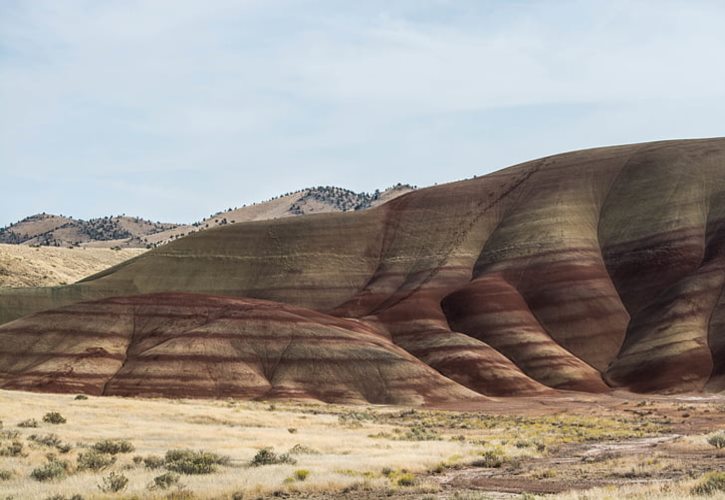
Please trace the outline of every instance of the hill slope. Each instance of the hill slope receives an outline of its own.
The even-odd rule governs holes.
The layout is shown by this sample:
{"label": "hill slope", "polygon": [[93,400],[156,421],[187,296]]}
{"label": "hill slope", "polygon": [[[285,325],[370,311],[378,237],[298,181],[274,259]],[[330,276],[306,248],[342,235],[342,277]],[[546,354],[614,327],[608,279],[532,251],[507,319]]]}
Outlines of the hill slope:
{"label": "hill slope", "polygon": [[114,250],[103,248],[83,248],[31,247],[24,245],[14,245],[0,244],[0,287],[31,287],[63,285],[74,282],[104,270],[143,253],[146,250],[137,248]]}
{"label": "hill slope", "polygon": [[0,243],[63,247],[74,246],[110,248],[125,247],[151,248],[164,244],[192,233],[227,224],[298,216],[316,213],[333,213],[368,209],[415,189],[408,185],[398,184],[381,192],[369,193],[358,193],[338,187],[321,186],[283,195],[264,202],[216,213],[193,224],[178,224],[154,222],[137,217],[115,216],[85,220],[59,215],[37,214],[0,229]]}
{"label": "hill slope", "polygon": [[[105,297],[175,291],[264,299],[320,312],[364,323],[461,388],[487,395],[539,394],[561,389],[602,392],[614,387],[657,392],[725,390],[725,144],[724,138],[640,144],[573,152],[532,161],[479,178],[411,192],[370,210],[226,225],[188,236],[74,285],[51,290],[0,291],[0,320],[6,322],[32,313]],[[20,359],[24,352],[13,339],[41,329],[38,316],[0,327],[6,333],[0,347]],[[7,359],[0,367],[0,386],[41,389]],[[305,386],[327,382],[328,378],[312,358],[298,367]],[[201,338],[190,352],[223,353],[226,349]],[[45,336],[48,356],[66,357],[57,340]],[[207,300],[198,295],[180,305],[193,311],[193,302]],[[266,359],[268,351],[261,344],[253,359]],[[81,346],[68,328],[66,343]],[[180,361],[175,369],[182,372],[190,366]],[[97,305],[88,305],[89,319]]]}

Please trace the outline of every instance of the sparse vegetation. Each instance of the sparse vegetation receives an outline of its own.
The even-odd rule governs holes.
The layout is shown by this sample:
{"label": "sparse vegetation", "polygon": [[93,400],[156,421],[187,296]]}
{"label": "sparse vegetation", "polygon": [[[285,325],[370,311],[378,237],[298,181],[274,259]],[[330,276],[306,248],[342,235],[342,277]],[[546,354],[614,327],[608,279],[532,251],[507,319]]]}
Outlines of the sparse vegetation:
{"label": "sparse vegetation", "polygon": [[96,472],[109,468],[116,462],[116,458],[92,449],[89,451],[79,454],[77,460],[77,467],[79,471],[88,470]]}
{"label": "sparse vegetation", "polygon": [[482,453],[481,457],[471,462],[471,465],[475,467],[494,468],[498,468],[502,466],[505,460],[505,456],[500,450],[496,449],[487,450]]}
{"label": "sparse vegetation", "polygon": [[73,448],[70,444],[62,442],[59,437],[55,434],[51,434],[44,435],[36,435],[34,434],[29,436],[28,439],[29,440],[43,446],[51,447],[56,448],[59,452],[63,453],[67,453]]}
{"label": "sparse vegetation", "polygon": [[35,428],[39,427],[39,422],[35,419],[28,419],[18,423],[18,427],[25,428]]}
{"label": "sparse vegetation", "polygon": [[143,462],[145,467],[152,470],[162,468],[165,464],[165,459],[162,457],[152,455],[147,457],[143,458]]}
{"label": "sparse vegetation", "polygon": [[696,486],[692,488],[692,493],[696,495],[712,495],[719,492],[725,492],[725,472],[712,472],[705,475]]}
{"label": "sparse vegetation", "polygon": [[4,469],[0,469],[0,481],[5,481],[10,480],[13,476],[13,475],[12,471]]}
{"label": "sparse vegetation", "polygon": [[259,450],[252,460],[250,465],[255,466],[260,466],[278,464],[295,464],[298,462],[287,453],[278,455],[274,452],[272,448],[264,448]]}
{"label": "sparse vegetation", "polygon": [[135,448],[132,443],[126,440],[103,440],[95,443],[92,447],[95,451],[106,454],[117,455],[115,454],[129,453],[133,452]]}
{"label": "sparse vegetation", "polygon": [[52,424],[56,425],[60,424],[64,424],[68,421],[58,412],[47,412],[43,417],[43,422]]}
{"label": "sparse vegetation", "polygon": [[0,456],[7,457],[17,457],[23,454],[24,447],[22,441],[15,440],[10,443],[0,447]]}
{"label": "sparse vegetation", "polygon": [[66,476],[70,467],[70,463],[65,460],[60,460],[51,455],[47,458],[47,462],[42,466],[34,469],[31,473],[31,478],[37,481],[47,481],[60,479]]}
{"label": "sparse vegetation", "polygon": [[114,472],[111,472],[108,476],[104,477],[101,484],[99,485],[99,489],[104,492],[109,493],[115,493],[124,490],[127,486],[129,481],[127,477],[122,474]]}
{"label": "sparse vegetation", "polygon": [[294,478],[299,481],[305,481],[309,475],[310,471],[306,469],[299,469],[294,471]]}
{"label": "sparse vegetation", "polygon": [[178,486],[180,482],[180,475],[172,472],[168,472],[157,476],[153,479],[154,485],[153,483],[152,488],[165,490],[174,486]]}
{"label": "sparse vegetation", "polygon": [[[370,498],[400,495],[418,498],[436,497],[439,480],[429,476],[442,473],[459,483],[474,473],[484,487],[496,488],[499,481],[509,481],[509,487],[524,492],[531,481],[568,482],[575,488],[601,478],[619,487],[633,485],[655,498],[664,492],[657,485],[671,483],[670,499],[718,492],[717,478],[690,479],[690,470],[713,470],[722,454],[706,442],[720,432],[671,438],[682,428],[665,423],[668,415],[679,415],[682,410],[662,411],[666,404],[658,400],[645,408],[653,414],[614,413],[601,407],[524,417],[514,414],[491,415],[480,412],[439,411],[426,409],[402,410],[389,407],[361,407],[275,402],[275,411],[266,411],[270,403],[226,401],[144,400],[138,416],[134,416],[134,399],[107,398],[95,400],[93,405],[78,405],[72,397],[1,391],[11,405],[0,407],[0,416],[7,428],[0,430],[0,449],[12,448],[14,441],[23,446],[18,455],[0,458],[0,469],[13,473],[9,479],[0,479],[0,499],[15,491],[20,483],[33,499],[59,495],[67,499],[78,493],[105,498],[118,494],[127,498],[189,498],[201,494],[221,498],[255,498],[309,491],[324,496],[363,494]],[[31,411],[42,416],[49,403],[69,421],[57,434],[16,427],[23,412]],[[700,403],[686,409],[695,423],[714,418],[712,428],[720,428],[723,417],[717,405]],[[583,494],[593,499],[610,497],[629,498],[629,490],[614,489],[604,493]],[[127,478],[123,493],[111,491],[110,473]],[[148,414],[163,415],[163,432],[149,425]],[[630,451],[629,439],[643,437],[641,451]],[[57,451],[67,441],[78,449],[65,456]],[[438,439],[418,441],[406,438],[432,433]],[[172,447],[181,443],[204,444],[204,449]],[[687,453],[687,461],[669,458],[680,451]],[[447,489],[442,492],[450,498],[467,498]],[[88,430],[88,421],[104,422],[102,426]],[[133,437],[133,442],[118,438],[120,432]],[[146,452],[168,449],[161,457]],[[559,495],[569,500],[577,498],[574,493]],[[131,446],[145,452],[134,456]],[[301,465],[292,465],[288,459],[297,459]],[[289,428],[299,429],[298,434],[290,434]],[[390,437],[369,438],[379,433]],[[636,401],[627,408],[634,411]]]}
{"label": "sparse vegetation", "polygon": [[166,453],[164,466],[169,470],[178,473],[191,475],[198,474],[209,474],[215,472],[218,465],[227,465],[229,462],[229,458],[210,452],[202,450],[197,450],[181,449],[179,450],[171,450]]}
{"label": "sparse vegetation", "polygon": [[725,433],[719,433],[708,437],[707,442],[712,446],[719,449],[725,449]]}

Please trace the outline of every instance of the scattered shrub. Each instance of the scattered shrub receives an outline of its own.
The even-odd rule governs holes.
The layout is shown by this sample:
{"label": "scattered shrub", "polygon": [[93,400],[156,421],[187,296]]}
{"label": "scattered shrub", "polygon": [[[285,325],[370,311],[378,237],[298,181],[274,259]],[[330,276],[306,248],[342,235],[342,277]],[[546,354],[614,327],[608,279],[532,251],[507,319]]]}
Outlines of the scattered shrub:
{"label": "scattered shrub", "polygon": [[0,481],[6,481],[12,478],[13,474],[10,470],[0,469]]}
{"label": "scattered shrub", "polygon": [[294,476],[296,480],[301,481],[305,481],[309,475],[311,471],[304,469],[300,469],[295,471],[294,472]]}
{"label": "scattered shrub", "polygon": [[295,444],[288,452],[288,454],[292,454],[301,455],[305,454],[310,455],[319,455],[320,452],[312,448],[299,444]]}
{"label": "scattered shrub", "polygon": [[56,447],[62,443],[59,437],[55,434],[50,434],[41,436],[39,435],[33,434],[28,437],[29,440],[37,443],[44,446],[52,447]]}
{"label": "scattered shrub", "polygon": [[177,474],[172,472],[168,472],[161,475],[157,476],[153,479],[154,483],[153,488],[161,489],[164,490],[179,484],[180,476]]}
{"label": "scattered shrub", "polygon": [[710,445],[716,448],[721,449],[725,448],[725,433],[721,433],[710,436],[707,441]]}
{"label": "scattered shrub", "polygon": [[80,394],[75,396],[74,400],[88,400],[88,397],[86,395]]}
{"label": "scattered shrub", "polygon": [[482,453],[482,458],[473,461],[470,465],[477,467],[494,468],[498,468],[502,466],[504,461],[504,456],[500,451],[496,450],[488,450]]}
{"label": "scattered shrub", "polygon": [[135,465],[140,465],[143,461],[144,460],[142,456],[138,455],[137,455],[133,457],[132,460]]}
{"label": "scattered shrub", "polygon": [[43,417],[43,422],[57,425],[58,424],[64,424],[68,421],[58,412],[47,412]]}
{"label": "scattered shrub", "polygon": [[441,439],[440,435],[436,432],[430,429],[426,428],[422,426],[416,426],[409,429],[405,434],[404,438],[405,440],[420,441],[426,441],[437,440]]}
{"label": "scattered shrub", "polygon": [[116,458],[113,456],[109,456],[91,448],[89,451],[79,454],[77,461],[78,470],[90,470],[96,472],[103,470],[111,466],[116,462]]}
{"label": "scattered shrub", "polygon": [[128,453],[133,452],[135,448],[132,443],[126,440],[103,440],[95,443],[92,447],[94,450],[101,453],[115,455],[121,453]]}
{"label": "scattered shrub", "polygon": [[112,493],[118,492],[124,490],[127,486],[129,481],[127,477],[122,474],[112,472],[104,478],[99,486],[99,489],[104,492],[109,493],[114,492]]}
{"label": "scattered shrub", "polygon": [[165,465],[168,470],[184,474],[207,474],[215,472],[218,465],[227,465],[229,462],[229,458],[202,450],[197,451],[186,449],[171,450],[166,453],[165,460]]}
{"label": "scattered shrub", "polygon": [[83,500],[83,497],[79,494],[75,494],[70,497],[67,497],[61,494],[57,494],[46,498],[45,500]]}
{"label": "scattered shrub", "polygon": [[145,467],[152,470],[160,468],[164,466],[165,462],[164,458],[157,456],[151,455],[143,458],[143,462]]}
{"label": "scattered shrub", "polygon": [[398,476],[396,481],[397,485],[405,487],[412,486],[415,484],[415,476],[410,473],[403,473]]}
{"label": "scattered shrub", "polygon": [[59,460],[50,456],[46,464],[33,470],[31,473],[31,477],[37,481],[45,481],[63,478],[67,475],[70,465],[68,461],[63,460]]}
{"label": "scattered shrub", "polygon": [[35,419],[28,419],[23,421],[18,424],[18,427],[25,428],[36,428],[39,426],[39,422]]}
{"label": "scattered shrub", "polygon": [[725,492],[725,472],[712,472],[703,476],[701,482],[692,489],[691,493],[695,495],[712,495],[718,492]]}
{"label": "scattered shrub", "polygon": [[258,466],[278,464],[295,464],[298,462],[288,454],[277,455],[272,448],[262,448],[255,456],[249,464],[253,466]]}
{"label": "scattered shrub", "polygon": [[63,453],[67,453],[72,449],[72,445],[67,443],[63,443],[57,435],[53,433],[41,436],[33,434],[28,437],[29,440],[44,446],[56,448],[59,452]]}
{"label": "scattered shrub", "polygon": [[297,433],[298,430],[295,428],[288,428],[288,432],[291,434],[293,434]]}
{"label": "scattered shrub", "polygon": [[23,443],[19,441],[15,440],[9,444],[0,449],[0,456],[13,457],[17,457],[23,455]]}

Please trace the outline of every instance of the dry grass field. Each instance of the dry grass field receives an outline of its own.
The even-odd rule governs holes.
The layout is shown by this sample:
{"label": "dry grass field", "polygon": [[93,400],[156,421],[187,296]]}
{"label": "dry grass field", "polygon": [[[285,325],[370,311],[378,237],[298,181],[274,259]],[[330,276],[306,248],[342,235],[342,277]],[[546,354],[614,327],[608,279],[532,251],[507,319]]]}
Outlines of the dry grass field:
{"label": "dry grass field", "polygon": [[16,245],[0,244],[0,287],[27,287],[50,286],[69,284],[96,273],[143,253],[146,249],[134,248],[127,248],[116,250],[105,248],[32,247],[24,245]]}
{"label": "dry grass field", "polygon": [[[725,450],[717,438],[725,427],[725,401],[721,398],[657,398],[645,401],[620,397],[568,396],[542,401],[519,399],[503,400],[465,411],[453,411],[382,406],[342,406],[295,402],[275,403],[210,400],[166,400],[76,396],[0,391],[0,498],[85,498],[262,498],[270,496],[313,498],[448,498],[452,499],[525,498],[552,493],[555,498],[686,498],[712,492],[711,498],[725,498],[725,478],[711,474],[725,469]],[[60,413],[65,423],[53,422],[52,412]]]}

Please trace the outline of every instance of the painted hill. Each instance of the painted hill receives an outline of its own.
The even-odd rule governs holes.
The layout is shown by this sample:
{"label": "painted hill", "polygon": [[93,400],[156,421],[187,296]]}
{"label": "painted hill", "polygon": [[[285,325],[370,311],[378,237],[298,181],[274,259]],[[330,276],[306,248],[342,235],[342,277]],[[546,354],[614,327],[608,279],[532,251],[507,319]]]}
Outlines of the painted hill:
{"label": "painted hill", "polygon": [[216,213],[193,224],[179,224],[155,222],[137,217],[115,216],[83,220],[65,216],[42,213],[27,217],[0,230],[0,243],[63,247],[74,246],[112,248],[132,247],[151,248],[164,244],[192,233],[222,225],[259,220],[264,220],[318,213],[342,212],[366,209],[378,205],[415,189],[410,185],[398,184],[381,192],[367,193],[358,193],[338,187],[324,186],[309,188],[270,199],[264,202]]}
{"label": "painted hill", "polygon": [[[275,301],[266,311],[273,323],[292,306],[303,316],[320,314],[358,323],[414,357],[420,365],[403,365],[395,377],[374,376],[401,351],[371,358],[365,372],[355,363],[341,362],[333,377],[373,379],[377,390],[391,394],[388,402],[409,401],[412,396],[391,389],[396,381],[425,401],[455,400],[476,393],[487,396],[539,394],[562,389],[597,392],[618,388],[647,392],[724,391],[725,385],[725,139],[649,143],[578,151],[531,161],[479,178],[418,190],[368,210],[224,225],[174,241],[72,286],[0,292],[0,344],[0,386],[36,390],[64,390],[49,382],[67,372],[101,371],[77,361],[102,348],[124,320],[139,324],[138,313],[119,315],[119,323],[101,322],[87,338],[76,326],[104,314],[105,298],[123,296],[131,303],[155,303],[143,293],[187,292],[192,296],[164,295],[178,310],[166,318],[148,317],[150,332],[158,331],[166,343],[183,342],[184,318],[204,313],[210,295]],[[239,353],[209,334],[181,347],[189,359],[175,358],[170,363],[151,345],[117,339],[115,356],[128,359],[149,355],[144,377],[170,377],[200,373],[194,363],[240,357],[264,385],[276,386],[262,366],[270,360],[283,366],[286,357],[260,340],[250,341],[252,352]],[[333,380],[323,360],[335,346],[328,345],[296,367],[297,393],[322,398],[314,389]],[[276,336],[276,327],[250,326],[255,319],[247,318],[225,329],[228,334],[245,335],[249,330]],[[218,396],[224,391],[208,385],[204,391],[189,388],[188,395]],[[167,393],[161,384],[155,390],[138,385],[134,395]],[[424,376],[427,382],[414,387],[403,382]],[[355,391],[356,397],[370,400],[369,392]],[[293,335],[311,335],[301,325]],[[53,329],[46,328],[48,314],[53,315]],[[48,362],[36,370],[38,355]],[[241,376],[228,371],[228,383]],[[341,350],[339,360],[352,359]],[[30,350],[25,337],[35,338]]]}

